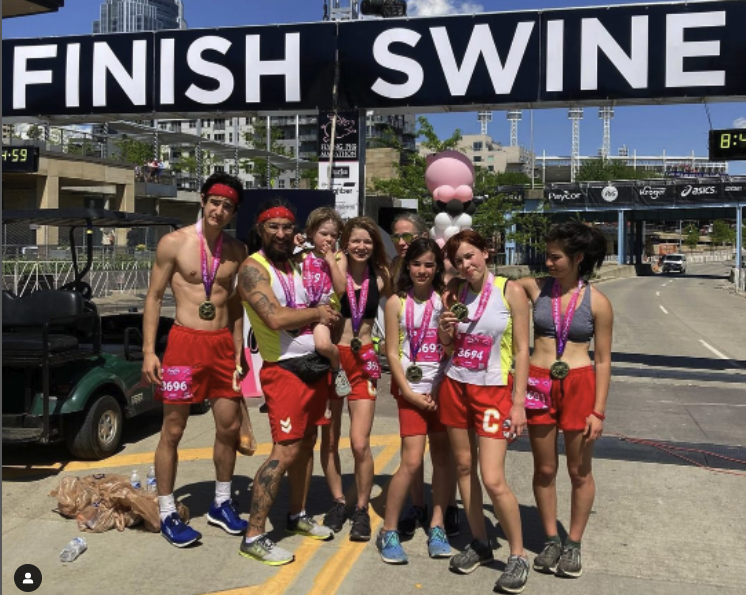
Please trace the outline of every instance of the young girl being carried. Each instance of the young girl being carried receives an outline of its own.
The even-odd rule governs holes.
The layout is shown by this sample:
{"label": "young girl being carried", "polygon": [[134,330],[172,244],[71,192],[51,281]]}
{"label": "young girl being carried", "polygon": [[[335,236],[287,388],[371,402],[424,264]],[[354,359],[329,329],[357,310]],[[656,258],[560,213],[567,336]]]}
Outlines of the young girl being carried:
{"label": "young girl being carried", "polygon": [[[329,304],[338,311],[340,307],[339,297],[346,291],[346,278],[339,265],[343,263],[344,255],[336,250],[337,242],[343,223],[336,211],[329,207],[323,207],[313,210],[307,219],[305,235],[307,240],[313,245],[313,249],[302,254],[303,284],[308,297],[308,308]],[[329,326],[318,324],[313,329],[314,344],[317,352],[330,360],[336,396],[343,398],[351,394],[351,386],[345,372],[341,367],[339,350],[332,340]]]}
{"label": "young girl being carried", "polygon": [[392,564],[404,564],[409,560],[401,545],[397,522],[411,485],[421,474],[425,449],[429,437],[433,471],[432,489],[433,495],[433,510],[429,525],[428,552],[431,558],[448,558],[453,554],[446,535],[445,515],[454,482],[447,429],[439,420],[436,393],[438,384],[443,376],[445,361],[438,337],[438,323],[443,307],[440,295],[444,288],[443,278],[444,264],[441,250],[433,239],[418,238],[412,242],[402,257],[401,271],[396,294],[387,300],[385,314],[387,357],[392,373],[391,392],[397,400],[402,444],[402,461],[390,483],[386,502],[384,524],[376,542],[383,561]]}

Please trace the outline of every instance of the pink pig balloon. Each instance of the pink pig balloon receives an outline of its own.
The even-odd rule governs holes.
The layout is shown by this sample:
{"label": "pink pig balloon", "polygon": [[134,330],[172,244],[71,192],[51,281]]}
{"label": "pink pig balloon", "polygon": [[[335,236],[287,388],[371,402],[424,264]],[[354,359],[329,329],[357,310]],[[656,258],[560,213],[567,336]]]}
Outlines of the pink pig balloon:
{"label": "pink pig balloon", "polygon": [[472,187],[475,180],[474,168],[472,162],[461,152],[450,150],[428,156],[425,177],[426,184],[434,199],[438,201],[446,203],[454,198],[463,203],[470,201],[473,197]]}

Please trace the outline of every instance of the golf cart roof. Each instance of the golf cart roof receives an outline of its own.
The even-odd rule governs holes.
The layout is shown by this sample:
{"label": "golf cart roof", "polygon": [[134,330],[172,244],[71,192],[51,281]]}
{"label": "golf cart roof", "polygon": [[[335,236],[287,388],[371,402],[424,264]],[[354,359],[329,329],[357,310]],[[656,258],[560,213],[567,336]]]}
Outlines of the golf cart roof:
{"label": "golf cart roof", "polygon": [[117,228],[124,228],[165,225],[175,228],[181,226],[181,221],[175,218],[100,209],[76,208],[67,208],[63,209],[40,209],[2,210],[2,222],[5,224],[17,222],[26,222],[58,227],[83,227],[89,225],[98,227]]}

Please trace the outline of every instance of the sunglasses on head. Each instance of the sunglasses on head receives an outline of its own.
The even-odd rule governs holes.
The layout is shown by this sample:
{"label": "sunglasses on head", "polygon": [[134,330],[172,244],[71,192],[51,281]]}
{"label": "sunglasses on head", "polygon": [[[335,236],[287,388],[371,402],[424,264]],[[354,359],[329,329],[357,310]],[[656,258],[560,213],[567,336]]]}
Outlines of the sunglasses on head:
{"label": "sunglasses on head", "polygon": [[395,233],[390,236],[393,242],[396,243],[402,240],[406,243],[409,244],[414,241],[417,236],[412,233]]}

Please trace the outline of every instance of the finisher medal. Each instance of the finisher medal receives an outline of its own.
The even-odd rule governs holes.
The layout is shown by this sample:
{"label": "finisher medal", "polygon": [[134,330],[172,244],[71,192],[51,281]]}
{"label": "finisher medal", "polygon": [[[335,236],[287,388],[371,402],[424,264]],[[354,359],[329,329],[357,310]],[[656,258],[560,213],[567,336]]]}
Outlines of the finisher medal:
{"label": "finisher medal", "polygon": [[451,306],[450,310],[456,317],[460,322],[464,322],[468,317],[468,307],[464,304],[460,302],[456,302]]}
{"label": "finisher medal", "polygon": [[411,383],[417,383],[421,381],[423,377],[423,372],[422,368],[417,365],[413,364],[407,368],[406,373],[406,379]]}
{"label": "finisher medal", "polygon": [[363,316],[367,302],[369,290],[370,278],[368,267],[366,266],[363,276],[360,292],[360,300],[356,299],[356,295],[354,285],[354,281],[349,271],[347,272],[346,289],[348,299],[350,305],[352,328],[354,336],[350,343],[350,347],[354,353],[359,353],[363,345],[362,340],[357,336],[362,325]]}
{"label": "finisher medal", "polygon": [[199,315],[201,319],[209,321],[215,319],[216,313],[216,309],[214,304],[210,301],[205,301],[199,304]]}
{"label": "finisher medal", "polygon": [[216,315],[216,309],[215,304],[210,301],[211,291],[215,281],[222,254],[223,240],[222,231],[216,241],[213,259],[212,268],[208,270],[206,251],[206,243],[202,231],[202,227],[203,221],[201,220],[196,224],[196,229],[200,242],[201,264],[201,270],[204,288],[205,288],[206,300],[201,303],[198,308],[199,317],[203,320],[210,321],[215,319]]}
{"label": "finisher medal", "polygon": [[353,352],[358,353],[361,349],[363,344],[361,339],[357,337],[355,337],[350,341],[350,346]]}
{"label": "finisher medal", "polygon": [[569,365],[563,361],[558,360],[553,362],[550,368],[550,373],[552,378],[561,380],[566,378],[569,375],[570,369]]}

